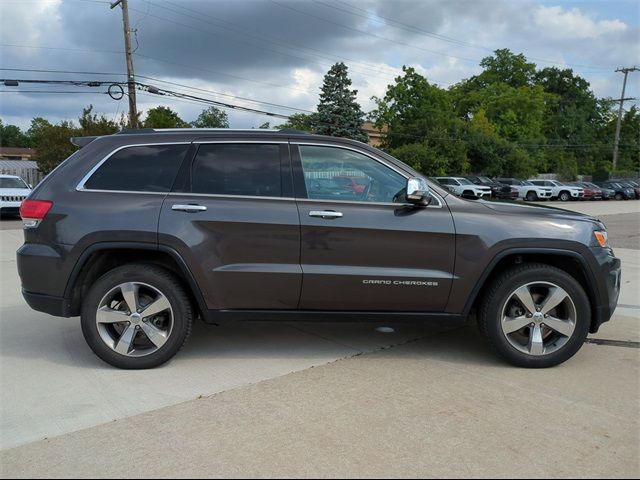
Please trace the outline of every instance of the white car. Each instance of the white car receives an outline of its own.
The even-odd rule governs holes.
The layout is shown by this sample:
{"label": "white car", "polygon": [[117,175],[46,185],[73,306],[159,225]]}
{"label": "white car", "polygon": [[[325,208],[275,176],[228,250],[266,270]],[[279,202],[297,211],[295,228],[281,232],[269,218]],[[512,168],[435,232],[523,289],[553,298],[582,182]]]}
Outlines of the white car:
{"label": "white car", "polygon": [[535,185],[551,188],[552,192],[552,199],[559,199],[562,201],[567,201],[571,199],[576,200],[582,199],[584,196],[584,189],[581,187],[570,185],[564,183],[556,180],[547,180],[531,179],[533,180],[527,180]]}
{"label": "white car", "polygon": [[491,188],[487,186],[476,185],[466,178],[460,177],[436,177],[435,180],[440,184],[444,186],[457,195],[460,196],[464,194],[473,195],[480,198],[484,197],[491,198]]}
{"label": "white car", "polygon": [[31,187],[25,183],[23,179],[17,176],[9,175],[0,175],[0,216],[7,214],[12,214],[17,215],[19,212],[20,203],[31,193]]}
{"label": "white car", "polygon": [[500,183],[514,187],[518,190],[518,197],[527,201],[548,200],[552,198],[552,189],[548,187],[543,187],[535,185],[528,181],[519,180],[514,178],[499,178],[495,180]]}

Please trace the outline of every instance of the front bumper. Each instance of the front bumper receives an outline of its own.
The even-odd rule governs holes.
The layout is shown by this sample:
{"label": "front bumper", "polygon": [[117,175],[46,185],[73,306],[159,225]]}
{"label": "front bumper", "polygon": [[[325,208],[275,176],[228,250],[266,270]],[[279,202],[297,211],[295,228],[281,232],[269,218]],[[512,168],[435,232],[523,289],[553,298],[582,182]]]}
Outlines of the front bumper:
{"label": "front bumper", "polygon": [[589,332],[596,333],[601,325],[610,320],[616,308],[620,292],[621,280],[621,260],[614,256],[613,251],[609,248],[592,247],[591,250],[593,252],[596,263],[596,267],[595,272],[598,292],[595,302],[591,327]]}

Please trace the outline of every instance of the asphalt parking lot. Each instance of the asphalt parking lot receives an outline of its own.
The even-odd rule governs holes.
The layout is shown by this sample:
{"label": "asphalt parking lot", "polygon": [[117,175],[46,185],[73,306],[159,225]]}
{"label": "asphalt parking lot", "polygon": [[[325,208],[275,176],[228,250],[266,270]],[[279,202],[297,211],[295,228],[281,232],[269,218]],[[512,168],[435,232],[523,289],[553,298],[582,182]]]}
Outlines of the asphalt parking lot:
{"label": "asphalt parking lot", "polygon": [[393,334],[378,333],[371,324],[320,324],[256,323],[213,327],[198,324],[189,343],[171,363],[151,371],[120,371],[98,360],[84,343],[77,319],[61,319],[31,311],[20,296],[14,256],[22,237],[19,221],[0,221],[0,473],[2,477],[274,477],[438,477],[640,477],[640,201],[555,204],[600,217],[609,227],[610,242],[623,262],[623,284],[617,312],[571,361],[550,370],[527,370],[511,367],[497,360],[482,341],[474,326],[449,331],[416,326],[398,326]]}

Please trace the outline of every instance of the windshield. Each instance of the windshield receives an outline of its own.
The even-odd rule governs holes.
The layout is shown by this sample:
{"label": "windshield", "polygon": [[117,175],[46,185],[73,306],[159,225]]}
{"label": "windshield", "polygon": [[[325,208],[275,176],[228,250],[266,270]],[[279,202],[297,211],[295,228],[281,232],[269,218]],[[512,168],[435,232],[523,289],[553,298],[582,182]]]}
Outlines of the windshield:
{"label": "windshield", "polygon": [[493,183],[493,181],[487,177],[478,177],[479,180],[483,183]]}
{"label": "windshield", "polygon": [[458,181],[460,185],[473,185],[473,183],[467,179],[463,178],[455,178],[457,179],[454,179]]}
{"label": "windshield", "polygon": [[0,178],[0,188],[15,189],[25,189],[29,187],[26,184],[21,178],[6,177],[4,178]]}

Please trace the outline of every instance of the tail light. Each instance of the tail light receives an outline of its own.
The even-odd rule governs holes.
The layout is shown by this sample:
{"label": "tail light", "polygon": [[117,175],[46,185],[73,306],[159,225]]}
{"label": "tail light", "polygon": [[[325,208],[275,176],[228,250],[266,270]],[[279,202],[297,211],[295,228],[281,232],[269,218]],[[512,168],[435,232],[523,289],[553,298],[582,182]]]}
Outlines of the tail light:
{"label": "tail light", "polygon": [[33,228],[37,227],[40,221],[44,219],[53,205],[53,202],[44,200],[36,200],[26,199],[22,201],[20,208],[20,215],[23,221],[24,228]]}

